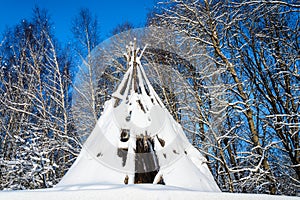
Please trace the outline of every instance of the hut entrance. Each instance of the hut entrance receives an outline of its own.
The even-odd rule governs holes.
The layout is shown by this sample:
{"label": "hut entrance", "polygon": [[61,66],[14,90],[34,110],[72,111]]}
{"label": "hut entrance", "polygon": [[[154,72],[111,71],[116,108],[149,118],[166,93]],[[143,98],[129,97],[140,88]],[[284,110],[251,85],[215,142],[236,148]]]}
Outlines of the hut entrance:
{"label": "hut entrance", "polygon": [[[156,153],[154,149],[154,140],[149,137],[145,136],[141,136],[143,137],[137,137],[136,141],[135,162],[135,173],[134,182],[135,184],[146,183],[153,183],[154,180],[159,170],[159,166],[157,157]],[[162,180],[157,183],[160,184],[164,184]]]}

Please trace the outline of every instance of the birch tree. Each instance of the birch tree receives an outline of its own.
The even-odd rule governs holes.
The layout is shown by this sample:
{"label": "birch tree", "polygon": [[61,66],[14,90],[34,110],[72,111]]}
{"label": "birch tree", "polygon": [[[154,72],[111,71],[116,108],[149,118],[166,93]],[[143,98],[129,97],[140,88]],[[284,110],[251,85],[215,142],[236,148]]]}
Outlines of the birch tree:
{"label": "birch tree", "polygon": [[69,101],[66,97],[66,93],[69,89],[67,83],[69,80],[66,73],[68,65],[63,65],[57,53],[58,48],[54,41],[46,11],[35,8],[32,21],[24,20],[18,25],[6,34],[6,40],[3,44],[1,51],[4,56],[2,61],[1,74],[1,92],[2,96],[0,106],[5,112],[1,119],[1,146],[0,150],[1,179],[1,188],[19,189],[38,188],[43,188],[50,187],[57,183],[61,177],[65,172],[67,166],[70,166],[69,159],[78,153],[72,143],[75,143],[68,131],[70,123],[68,111]]}
{"label": "birch tree", "polygon": [[[203,95],[199,95],[199,105],[202,115],[198,120],[203,122],[205,128],[198,132],[201,137],[198,145],[207,155],[213,173],[221,188],[229,191],[279,193],[295,193],[298,184],[297,179],[297,162],[294,156],[298,152],[291,149],[297,146],[299,132],[297,128],[298,102],[299,97],[298,90],[293,81],[298,79],[297,53],[299,49],[298,42],[299,16],[299,6],[290,2],[271,1],[258,3],[254,1],[247,2],[205,1],[187,1],[175,0],[160,2],[161,8],[153,15],[156,19],[150,23],[166,27],[171,27],[185,36],[187,41],[192,39],[199,49],[205,49],[204,53],[200,54],[195,51],[191,54],[195,57],[205,56],[209,61],[207,65],[212,65],[216,73],[209,79],[195,83],[195,90],[206,89]],[[293,183],[289,190],[283,189],[281,176],[277,176],[280,163],[288,157],[284,150],[281,158],[275,156],[283,147],[288,152],[294,151],[288,159],[290,163],[288,176]],[[223,83],[219,91],[209,89],[206,84],[209,80],[215,83]],[[195,80],[200,80],[204,77],[208,77],[210,73],[194,74]],[[201,64],[196,62],[196,66],[206,66]],[[200,102],[208,98],[207,103]],[[286,110],[293,111],[288,113],[281,111]],[[283,168],[280,173],[285,173]],[[283,127],[287,128],[284,132]]]}
{"label": "birch tree", "polygon": [[99,41],[99,26],[98,21],[96,16],[93,16],[90,10],[84,8],[79,11],[79,13],[73,18],[71,30],[75,39],[74,44],[74,48],[76,55],[74,59],[77,64],[78,71],[79,77],[78,75],[74,84],[73,83],[74,89],[73,94],[76,100],[73,104],[74,104],[72,110],[74,116],[75,124],[78,124],[77,128],[78,134],[83,136],[90,133],[94,127],[100,114],[99,109],[97,106],[97,80],[98,72],[97,66],[93,62],[91,58],[92,56],[92,50],[98,45]]}
{"label": "birch tree", "polygon": [[[269,143],[268,148],[269,150],[268,155],[271,161],[271,166],[276,174],[278,174],[276,178],[278,193],[295,193],[299,184],[299,156],[298,145],[299,147],[299,106],[299,89],[296,84],[299,80],[299,56],[297,52],[299,51],[299,9],[294,3],[272,2],[269,4],[257,4],[253,2],[245,4],[240,11],[244,19],[244,25],[236,26],[228,32],[232,35],[232,40],[228,41],[232,50],[239,57],[234,62],[238,63],[241,67],[241,73],[251,81],[251,88],[255,103],[255,113],[258,126],[264,134],[262,142]],[[255,12],[250,12],[254,6],[257,8]],[[233,6],[240,6],[240,3]],[[282,179],[281,177],[287,177]]]}

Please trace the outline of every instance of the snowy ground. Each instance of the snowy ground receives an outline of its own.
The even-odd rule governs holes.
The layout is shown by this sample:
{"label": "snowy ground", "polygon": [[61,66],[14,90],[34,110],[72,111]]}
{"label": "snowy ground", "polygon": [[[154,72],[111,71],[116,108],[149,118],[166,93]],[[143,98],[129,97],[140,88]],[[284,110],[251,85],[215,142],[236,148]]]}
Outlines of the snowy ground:
{"label": "snowy ground", "polygon": [[202,192],[181,189],[174,187],[160,185],[144,184],[137,185],[117,185],[77,186],[61,188],[39,190],[23,191],[4,191],[0,192],[0,200],[31,200],[35,199],[50,200],[65,200],[69,199],[74,200],[89,200],[112,199],[120,199],[124,200],[128,199],[132,200],[139,199],[147,200],[148,199],[186,199],[193,200],[191,199],[212,200],[281,200],[293,200],[300,199],[299,197],[277,196],[258,194],[240,194],[224,193]]}

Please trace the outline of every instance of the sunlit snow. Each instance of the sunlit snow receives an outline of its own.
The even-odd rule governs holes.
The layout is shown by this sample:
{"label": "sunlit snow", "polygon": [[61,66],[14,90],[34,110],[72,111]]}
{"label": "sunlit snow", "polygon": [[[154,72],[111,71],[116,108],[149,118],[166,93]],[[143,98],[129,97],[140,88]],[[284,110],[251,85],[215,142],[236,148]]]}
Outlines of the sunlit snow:
{"label": "sunlit snow", "polygon": [[300,198],[298,197],[279,196],[260,194],[247,194],[225,193],[203,192],[192,190],[188,190],[169,186],[146,184],[139,184],[137,185],[85,185],[69,187],[57,189],[52,189],[28,191],[17,191],[13,192],[9,191],[0,192],[0,199],[7,200],[81,200],[98,200],[102,199],[113,200],[122,199],[139,200],[141,199],[146,200],[150,199],[163,200],[167,199],[172,200],[184,199],[193,200],[232,200],[295,200]]}

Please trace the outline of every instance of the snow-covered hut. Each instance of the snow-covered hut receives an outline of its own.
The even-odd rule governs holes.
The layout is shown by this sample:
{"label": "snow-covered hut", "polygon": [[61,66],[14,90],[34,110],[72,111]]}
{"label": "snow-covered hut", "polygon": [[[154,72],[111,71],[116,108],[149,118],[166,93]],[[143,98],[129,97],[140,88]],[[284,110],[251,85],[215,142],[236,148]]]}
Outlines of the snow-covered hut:
{"label": "snow-covered hut", "polygon": [[103,112],[94,129],[83,146],[78,158],[56,187],[64,187],[77,185],[134,184],[142,183],[155,184],[162,184],[200,191],[213,192],[218,192],[220,191],[209,170],[205,159],[198,150],[191,145],[186,137],[180,124],[176,122],[168,111],[151,85],[142,66],[141,61],[142,51],[131,44],[128,48],[125,56],[129,67],[117,89],[112,95],[112,98],[105,103]]}

